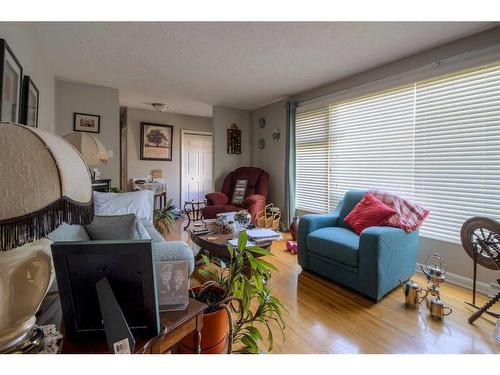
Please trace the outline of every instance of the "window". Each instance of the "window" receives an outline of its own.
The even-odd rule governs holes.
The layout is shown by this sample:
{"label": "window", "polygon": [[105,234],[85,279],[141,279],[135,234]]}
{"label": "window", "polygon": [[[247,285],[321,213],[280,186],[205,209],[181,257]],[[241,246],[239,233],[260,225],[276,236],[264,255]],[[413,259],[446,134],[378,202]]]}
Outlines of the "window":
{"label": "window", "polygon": [[329,132],[328,119],[329,118],[328,107],[321,109],[297,114],[296,122],[301,125],[296,128],[296,201],[297,207],[312,212],[325,212],[328,206],[328,179],[329,175],[328,171],[329,167],[328,162],[329,145],[328,136]]}
{"label": "window", "polygon": [[[421,235],[459,244],[461,224],[470,217],[482,215],[500,220],[500,66],[488,66],[360,98],[332,104],[324,109],[297,114],[297,209],[323,213],[333,210],[347,190],[355,188],[380,188],[397,192],[420,203],[431,211],[421,230]],[[309,119],[317,112],[322,112],[320,125],[316,130]],[[327,131],[323,123],[328,118]],[[326,183],[328,195],[323,194]]]}

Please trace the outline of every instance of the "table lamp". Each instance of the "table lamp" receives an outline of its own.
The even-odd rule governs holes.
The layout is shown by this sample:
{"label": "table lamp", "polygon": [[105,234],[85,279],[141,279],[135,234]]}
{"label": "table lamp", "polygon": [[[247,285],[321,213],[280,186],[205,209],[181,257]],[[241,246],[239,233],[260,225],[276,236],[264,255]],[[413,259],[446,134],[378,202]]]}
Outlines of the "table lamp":
{"label": "table lamp", "polygon": [[19,352],[31,350],[43,337],[43,333],[35,324],[35,315],[54,277],[50,248],[51,242],[46,236],[64,222],[71,224],[88,224],[93,220],[94,210],[91,187],[91,180],[85,161],[75,148],[63,139],[53,134],[34,128],[10,123],[0,122],[0,311],[0,352]]}
{"label": "table lamp", "polygon": [[64,136],[64,139],[73,145],[82,155],[89,166],[97,165],[100,162],[106,163],[108,160],[108,153],[106,147],[93,135],[89,133],[85,132],[73,132]]}

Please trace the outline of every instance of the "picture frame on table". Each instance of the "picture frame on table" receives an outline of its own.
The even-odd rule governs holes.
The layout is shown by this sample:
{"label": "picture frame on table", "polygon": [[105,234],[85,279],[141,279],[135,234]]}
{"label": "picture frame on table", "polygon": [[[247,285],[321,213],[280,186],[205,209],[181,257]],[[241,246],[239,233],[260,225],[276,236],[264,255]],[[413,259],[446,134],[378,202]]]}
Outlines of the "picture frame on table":
{"label": "picture frame on table", "polygon": [[21,110],[22,80],[23,74],[23,70],[22,66],[10,47],[4,39],[0,39],[0,121],[12,122],[16,123],[20,122]]}
{"label": "picture frame on table", "polygon": [[74,131],[94,133],[100,133],[100,115],[89,114],[83,113],[74,112],[74,124],[73,129]]}
{"label": "picture frame on table", "polygon": [[143,160],[172,161],[173,129],[172,125],[159,124],[153,123],[141,122],[140,151],[140,159]]}
{"label": "picture frame on table", "polygon": [[155,261],[158,293],[158,303],[160,311],[170,311],[185,310],[189,303],[189,281],[188,266],[186,261]]}
{"label": "picture frame on table", "polygon": [[31,78],[31,77],[26,75],[23,80],[23,84],[21,106],[21,123],[28,126],[34,127],[38,127],[39,107],[39,91],[37,87]]}

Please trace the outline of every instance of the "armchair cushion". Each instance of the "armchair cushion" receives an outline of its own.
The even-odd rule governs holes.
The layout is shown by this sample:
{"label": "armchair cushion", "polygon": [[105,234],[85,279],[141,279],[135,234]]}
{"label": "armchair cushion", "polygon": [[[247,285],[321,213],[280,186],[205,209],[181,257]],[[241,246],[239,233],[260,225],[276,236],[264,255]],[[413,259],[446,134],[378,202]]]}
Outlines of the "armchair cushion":
{"label": "armchair cushion", "polygon": [[223,205],[228,203],[229,199],[227,195],[222,192],[214,192],[206,195],[205,198],[207,199],[207,203],[210,205]]}
{"label": "armchair cushion", "polygon": [[340,263],[353,267],[358,267],[358,258],[359,236],[353,232],[351,230],[339,227],[327,227],[316,230],[309,234],[307,241],[307,245],[311,252]]}
{"label": "armchair cushion", "polygon": [[383,224],[392,216],[397,212],[379,200],[368,191],[361,200],[345,218],[344,221],[358,236],[366,228]]}

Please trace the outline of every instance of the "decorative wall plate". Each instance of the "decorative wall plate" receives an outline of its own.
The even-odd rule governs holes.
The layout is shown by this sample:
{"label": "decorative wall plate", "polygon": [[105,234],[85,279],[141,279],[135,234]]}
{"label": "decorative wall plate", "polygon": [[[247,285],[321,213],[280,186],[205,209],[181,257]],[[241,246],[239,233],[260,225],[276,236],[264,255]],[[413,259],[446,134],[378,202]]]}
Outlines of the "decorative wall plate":
{"label": "decorative wall plate", "polygon": [[266,125],[266,119],[264,118],[260,118],[259,121],[259,126],[260,128],[264,128]]}
{"label": "decorative wall plate", "polygon": [[264,149],[265,147],[265,140],[261,138],[258,143],[259,149]]}

